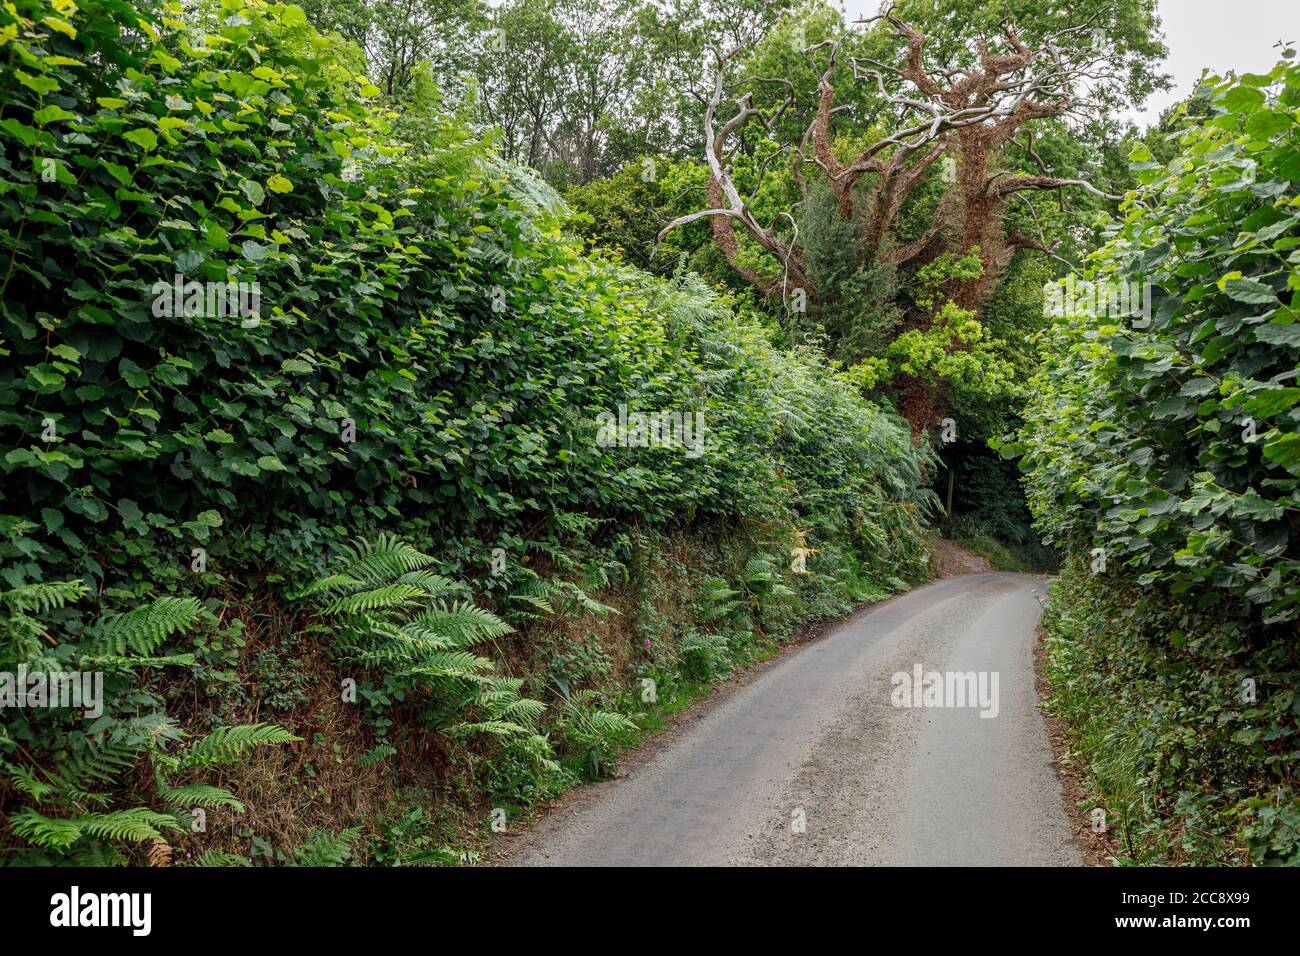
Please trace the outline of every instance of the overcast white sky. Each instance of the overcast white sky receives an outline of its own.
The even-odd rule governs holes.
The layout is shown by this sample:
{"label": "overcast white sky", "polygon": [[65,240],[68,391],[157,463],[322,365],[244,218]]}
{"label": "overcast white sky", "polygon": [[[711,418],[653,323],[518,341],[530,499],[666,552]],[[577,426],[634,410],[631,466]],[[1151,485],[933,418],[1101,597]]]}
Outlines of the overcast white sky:
{"label": "overcast white sky", "polygon": [[[1174,77],[1175,87],[1171,92],[1152,97],[1141,111],[1131,115],[1142,126],[1157,120],[1160,110],[1191,93],[1204,66],[1221,73],[1233,68],[1239,72],[1266,72],[1279,58],[1274,45],[1279,40],[1295,41],[1300,48],[1300,0],[1160,0],[1160,11],[1169,57],[1163,69]],[[875,13],[882,4],[881,0],[843,0],[850,17]]]}

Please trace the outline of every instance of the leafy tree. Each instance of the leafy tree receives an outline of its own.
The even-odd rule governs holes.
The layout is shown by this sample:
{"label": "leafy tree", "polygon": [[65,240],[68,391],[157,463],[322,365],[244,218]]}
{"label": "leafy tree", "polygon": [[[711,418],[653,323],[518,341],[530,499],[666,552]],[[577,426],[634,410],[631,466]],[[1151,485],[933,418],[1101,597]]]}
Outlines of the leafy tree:
{"label": "leafy tree", "polygon": [[542,171],[552,183],[585,183],[644,156],[684,157],[695,153],[700,134],[697,120],[706,99],[701,92],[701,69],[711,45],[754,39],[794,4],[788,0],[713,0],[707,3],[655,3],[644,0],[508,0],[493,10],[490,27],[479,39],[474,69],[483,121],[500,129],[504,155]]}
{"label": "leafy tree", "polygon": [[[920,351],[966,349],[967,336],[951,336],[952,321],[930,334],[946,303],[975,314],[988,303],[1019,249],[1052,250],[1039,222],[1039,238],[1012,229],[1011,200],[1024,193],[1078,186],[1100,194],[1089,182],[1053,172],[1033,145],[1033,126],[1097,106],[1082,99],[1077,90],[1084,76],[1120,83],[1115,74],[1129,61],[1094,50],[1100,32],[1083,40],[1086,24],[1056,29],[1030,40],[1001,20],[1002,51],[947,30],[933,57],[931,38],[890,11],[871,19],[887,28],[845,34],[834,12],[814,7],[811,20],[789,20],[754,52],[716,50],[715,82],[705,120],[710,178],[707,208],[675,219],[665,231],[708,217],[718,244],[737,273],[792,312],[789,301],[812,298],[834,328],[833,346],[860,360],[874,335],[833,316],[853,307],[860,288],[880,287],[881,276],[930,269],[932,261],[978,259],[978,268],[944,270],[938,293],[925,308],[911,302],[895,362],[875,361],[863,380],[875,382],[890,367],[900,371],[894,388],[908,419],[918,431],[931,425],[943,403],[940,364],[967,366],[967,360],[919,361]],[[791,188],[763,189],[770,162],[787,152],[808,230],[784,209],[763,216],[763,199]],[[829,232],[851,237],[860,250],[835,262],[814,250],[818,271],[832,280],[829,288],[814,284],[806,247]],[[828,222],[810,182],[833,192],[839,223]],[[1041,168],[1022,173],[1002,156],[1012,143]],[[729,89],[737,90],[739,110],[729,118],[718,111]],[[980,374],[965,374],[965,383],[999,377],[990,365]],[[941,159],[946,162],[941,188],[934,185]],[[755,173],[749,161],[758,153],[764,157]],[[744,135],[753,126],[759,129],[758,139]]]}
{"label": "leafy tree", "polygon": [[382,89],[385,95],[400,101],[423,67],[445,82],[469,70],[471,53],[486,24],[486,4],[481,0],[306,0],[301,6],[312,23],[323,32],[337,34],[354,43],[363,51],[364,61],[359,67]]}

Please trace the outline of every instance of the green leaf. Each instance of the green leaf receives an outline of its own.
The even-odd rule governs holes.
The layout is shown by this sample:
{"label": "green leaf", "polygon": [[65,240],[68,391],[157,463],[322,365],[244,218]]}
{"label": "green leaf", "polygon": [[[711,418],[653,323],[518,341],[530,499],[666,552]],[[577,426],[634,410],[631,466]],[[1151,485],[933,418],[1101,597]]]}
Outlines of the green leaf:
{"label": "green leaf", "polygon": [[1300,348],[1300,323],[1293,323],[1289,325],[1271,323],[1257,326],[1253,330],[1257,342],[1295,347]]}
{"label": "green leaf", "polygon": [[78,115],[56,105],[50,105],[34,112],[32,115],[33,120],[40,125],[45,125],[52,122],[65,120],[76,119]]}
{"label": "green leaf", "polygon": [[1245,405],[1245,409],[1249,414],[1263,418],[1270,418],[1292,407],[1300,401],[1300,388],[1282,388],[1268,390],[1256,393]]}
{"label": "green leaf", "polygon": [[265,200],[265,191],[260,183],[254,180],[248,179],[244,179],[240,181],[240,189],[254,206],[260,205]]}
{"label": "green leaf", "polygon": [[1250,117],[1246,124],[1246,130],[1251,136],[1261,139],[1270,139],[1277,134],[1287,131],[1293,126],[1294,122],[1289,115],[1281,111],[1263,110]]}
{"label": "green leaf", "polygon": [[1293,474],[1300,475],[1300,433],[1287,433],[1265,444],[1263,451],[1267,458],[1277,463]]}
{"label": "green leaf", "polygon": [[126,133],[123,138],[138,145],[147,152],[152,151],[157,147],[157,136],[152,130],[145,128],[139,128]]}
{"label": "green leaf", "polygon": [[41,96],[51,93],[57,89],[59,85],[57,80],[49,76],[31,76],[20,69],[16,69],[13,74],[18,81]]}
{"label": "green leaf", "polygon": [[39,133],[36,129],[26,125],[13,118],[0,121],[0,128],[17,138],[27,147],[31,147],[36,143]]}
{"label": "green leaf", "polygon": [[1277,304],[1277,295],[1271,287],[1254,280],[1233,278],[1227,280],[1223,285],[1224,290],[1228,296],[1234,300],[1254,305],[1271,304]]}
{"label": "green leaf", "polygon": [[132,180],[132,175],[129,169],[125,166],[101,159],[99,164],[124,186],[129,185]]}
{"label": "green leaf", "polygon": [[1220,104],[1223,109],[1233,113],[1249,113],[1257,110],[1262,107],[1266,99],[1265,94],[1258,89],[1248,86],[1236,86],[1227,91],[1220,100]]}
{"label": "green leaf", "polygon": [[241,245],[241,251],[244,257],[251,261],[259,261],[265,259],[270,248],[253,240],[245,240]]}

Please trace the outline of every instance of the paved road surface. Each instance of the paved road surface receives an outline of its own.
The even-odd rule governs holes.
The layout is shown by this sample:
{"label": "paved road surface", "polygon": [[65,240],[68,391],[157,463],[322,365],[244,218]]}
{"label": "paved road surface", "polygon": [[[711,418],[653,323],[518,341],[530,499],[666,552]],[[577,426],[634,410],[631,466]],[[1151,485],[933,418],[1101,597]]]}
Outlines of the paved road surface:
{"label": "paved road surface", "polygon": [[[1073,841],[1043,720],[1035,707],[1033,648],[1042,578],[986,572],[943,580],[883,603],[790,654],[692,723],[623,779],[610,780],[546,817],[503,862],[528,865],[1082,865],[1082,855]],[[927,671],[998,673],[997,716],[981,717],[979,707],[906,708],[891,704],[896,671],[911,674],[918,663]]]}

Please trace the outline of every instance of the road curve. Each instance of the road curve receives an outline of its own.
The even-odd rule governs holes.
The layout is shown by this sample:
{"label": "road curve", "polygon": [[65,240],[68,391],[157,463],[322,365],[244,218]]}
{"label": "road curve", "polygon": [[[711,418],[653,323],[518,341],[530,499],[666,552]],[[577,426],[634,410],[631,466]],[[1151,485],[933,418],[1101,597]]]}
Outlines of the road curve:
{"label": "road curve", "polygon": [[[624,778],[606,782],[547,816],[502,862],[511,865],[1082,865],[1068,820],[1043,719],[1036,709],[1033,651],[1043,580],[1022,574],[985,573],[943,580],[887,601],[791,653],[696,720]],[[984,718],[976,707],[902,707],[890,702],[895,672],[912,673],[917,663],[927,671],[998,674],[997,716]]]}

